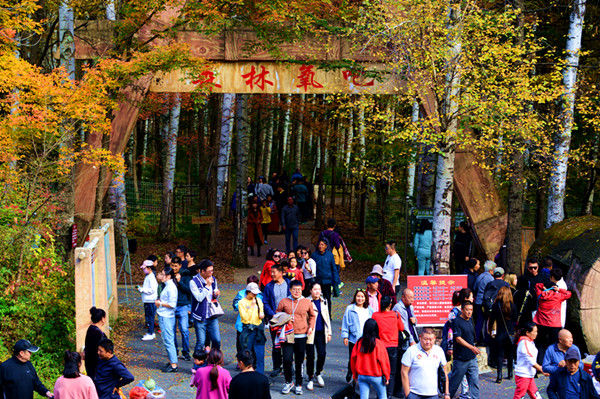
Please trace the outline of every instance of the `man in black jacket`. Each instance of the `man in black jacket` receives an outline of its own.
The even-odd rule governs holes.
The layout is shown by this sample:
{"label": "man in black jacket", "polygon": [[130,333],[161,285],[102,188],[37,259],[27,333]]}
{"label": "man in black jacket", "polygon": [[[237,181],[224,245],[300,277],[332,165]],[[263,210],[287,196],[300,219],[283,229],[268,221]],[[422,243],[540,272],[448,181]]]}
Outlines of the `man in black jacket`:
{"label": "man in black jacket", "polygon": [[99,361],[94,381],[99,399],[119,399],[117,389],[122,387],[134,381],[134,377],[114,354],[114,346],[112,341],[108,339],[104,339],[99,343],[98,348]]}
{"label": "man in black jacket", "polygon": [[13,352],[13,357],[7,360],[0,365],[0,398],[5,399],[33,399],[33,392],[35,391],[39,394],[46,397],[53,398],[54,396],[43,384],[40,380],[33,365],[30,363],[31,354],[36,352],[40,349],[26,340],[20,340],[14,345]]}

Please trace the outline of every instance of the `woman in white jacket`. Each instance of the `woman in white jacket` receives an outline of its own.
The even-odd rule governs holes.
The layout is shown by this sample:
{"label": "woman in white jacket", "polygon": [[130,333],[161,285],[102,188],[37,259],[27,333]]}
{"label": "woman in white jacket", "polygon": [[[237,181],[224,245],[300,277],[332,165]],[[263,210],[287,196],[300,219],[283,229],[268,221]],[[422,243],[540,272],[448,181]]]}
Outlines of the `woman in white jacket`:
{"label": "woman in white jacket", "polygon": [[141,294],[142,301],[144,305],[145,317],[145,321],[147,332],[142,338],[143,341],[151,340],[155,339],[154,329],[156,309],[155,301],[157,300],[158,283],[155,276],[153,268],[153,261],[149,260],[145,260],[141,267],[146,276],[144,280],[143,286],[137,286],[138,290]]}
{"label": "woman in white jacket", "polygon": [[[308,337],[306,349],[306,364],[309,381],[307,385],[307,390],[312,391],[314,387],[314,380],[322,388],[325,384],[321,374],[324,367],[326,355],[326,344],[330,342],[332,337],[332,332],[330,316],[329,314],[327,300],[322,297],[320,284],[314,283],[310,289],[311,298],[315,310],[317,314],[317,318],[315,328]],[[316,375],[315,372],[315,348],[317,353],[316,362]]]}
{"label": "woman in white jacket", "polygon": [[520,330],[517,336],[517,362],[514,370],[515,376],[516,389],[514,394],[513,399],[521,399],[527,393],[531,399],[542,399],[538,391],[534,378],[537,371],[545,376],[549,376],[548,373],[543,372],[542,367],[536,362],[538,351],[534,343],[534,341],[537,336],[537,327],[535,323],[530,323]]}

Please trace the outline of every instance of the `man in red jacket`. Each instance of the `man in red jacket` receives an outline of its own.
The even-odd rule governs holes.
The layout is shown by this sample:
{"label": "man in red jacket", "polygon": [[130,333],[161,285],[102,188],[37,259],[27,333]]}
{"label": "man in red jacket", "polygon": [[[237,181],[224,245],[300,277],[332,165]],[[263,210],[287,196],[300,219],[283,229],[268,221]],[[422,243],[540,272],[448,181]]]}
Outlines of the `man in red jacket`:
{"label": "man in red jacket", "polygon": [[538,325],[538,335],[535,341],[538,352],[537,360],[539,365],[543,361],[546,349],[553,343],[558,340],[558,334],[562,327],[561,316],[561,303],[571,297],[571,292],[567,290],[558,288],[556,281],[552,280],[545,283],[539,283],[535,286],[538,299],[538,308],[533,321]]}

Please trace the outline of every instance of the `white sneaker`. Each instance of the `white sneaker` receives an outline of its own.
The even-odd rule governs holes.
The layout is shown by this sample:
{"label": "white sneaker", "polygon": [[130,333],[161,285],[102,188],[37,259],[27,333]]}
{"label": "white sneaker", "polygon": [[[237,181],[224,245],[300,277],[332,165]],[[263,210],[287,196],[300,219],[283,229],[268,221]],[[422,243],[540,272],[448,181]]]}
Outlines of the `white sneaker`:
{"label": "white sneaker", "polygon": [[295,394],[298,395],[302,395],[303,391],[302,393],[302,386],[296,386],[295,390]]}
{"label": "white sneaker", "polygon": [[325,384],[323,379],[321,375],[319,374],[320,375],[316,375],[316,379],[317,383],[320,387],[324,387]]}
{"label": "white sneaker", "polygon": [[154,340],[155,338],[155,334],[145,334],[142,338],[141,340],[144,341]]}
{"label": "white sneaker", "polygon": [[291,391],[294,387],[294,383],[292,382],[288,383],[285,383],[281,392],[283,394],[287,394],[291,392]]}
{"label": "white sneaker", "polygon": [[314,384],[312,380],[310,380],[307,384],[307,390],[309,391],[313,391],[314,387]]}

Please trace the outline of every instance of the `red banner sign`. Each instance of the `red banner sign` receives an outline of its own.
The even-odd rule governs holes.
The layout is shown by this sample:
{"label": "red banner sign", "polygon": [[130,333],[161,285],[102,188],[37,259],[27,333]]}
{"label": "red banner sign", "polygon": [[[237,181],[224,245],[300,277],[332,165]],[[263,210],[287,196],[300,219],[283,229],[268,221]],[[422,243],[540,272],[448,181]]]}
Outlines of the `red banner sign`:
{"label": "red banner sign", "polygon": [[407,276],[407,287],[413,291],[415,298],[413,305],[415,314],[419,326],[442,326],[447,321],[448,315],[452,307],[452,295],[454,291],[467,287],[467,275],[432,275],[428,276]]}

